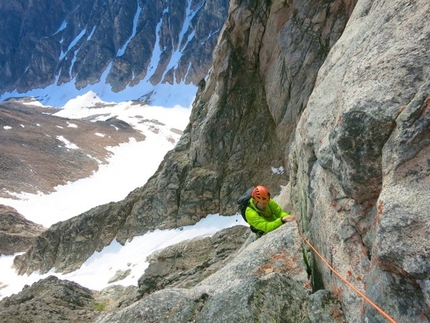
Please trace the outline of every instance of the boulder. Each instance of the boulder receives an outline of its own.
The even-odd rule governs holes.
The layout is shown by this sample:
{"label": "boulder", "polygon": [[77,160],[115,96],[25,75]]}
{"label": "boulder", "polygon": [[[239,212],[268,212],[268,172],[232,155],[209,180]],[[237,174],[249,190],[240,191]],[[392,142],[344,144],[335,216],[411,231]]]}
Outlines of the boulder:
{"label": "boulder", "polygon": [[228,259],[234,256],[235,251],[242,247],[251,232],[247,226],[237,226],[222,230],[210,237],[199,237],[189,241],[185,241],[154,253],[148,258],[149,265],[144,274],[138,280],[139,292],[142,295],[153,292],[157,290],[169,287],[180,287],[189,288],[195,285],[224,266]]}

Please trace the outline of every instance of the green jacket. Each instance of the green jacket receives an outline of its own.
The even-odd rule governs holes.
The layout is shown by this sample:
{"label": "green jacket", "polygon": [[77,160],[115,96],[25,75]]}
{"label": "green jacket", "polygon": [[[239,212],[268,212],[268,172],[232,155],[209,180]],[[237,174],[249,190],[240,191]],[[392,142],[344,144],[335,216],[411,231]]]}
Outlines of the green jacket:
{"label": "green jacket", "polygon": [[281,219],[286,216],[291,216],[283,210],[273,199],[270,199],[265,211],[262,211],[257,208],[254,203],[254,200],[251,198],[248,206],[245,213],[246,218],[248,223],[253,227],[265,233],[272,231],[281,226],[283,223]]}

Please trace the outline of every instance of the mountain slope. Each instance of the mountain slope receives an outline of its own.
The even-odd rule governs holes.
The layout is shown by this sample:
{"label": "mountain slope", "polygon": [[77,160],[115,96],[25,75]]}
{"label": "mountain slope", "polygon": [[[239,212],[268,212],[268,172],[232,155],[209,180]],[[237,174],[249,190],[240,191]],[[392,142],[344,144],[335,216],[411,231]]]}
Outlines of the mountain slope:
{"label": "mountain slope", "polygon": [[102,164],[106,162],[111,153],[108,148],[127,142],[132,138],[138,141],[144,140],[145,136],[125,122],[112,117],[105,121],[73,120],[53,116],[58,110],[23,104],[18,102],[3,102],[0,106],[0,119],[1,123],[0,136],[0,144],[1,158],[0,169],[1,173],[0,180],[1,186],[0,197],[10,197],[20,193],[45,193],[52,192],[55,186],[90,176]]}
{"label": "mountain slope", "polygon": [[[46,89],[39,92],[39,100],[48,103],[53,87],[45,88],[50,85],[58,86],[68,84],[79,90],[101,82],[102,90],[96,91],[103,100],[105,92],[117,93],[127,88],[130,92],[128,99],[140,100],[150,103],[157,84],[193,84],[195,88],[199,81],[206,77],[212,61],[212,54],[219,31],[227,15],[227,0],[198,0],[153,2],[155,1],[101,0],[94,1],[82,0],[78,1],[62,0],[53,5],[52,1],[44,0],[35,1],[21,0],[0,3],[1,31],[0,42],[4,44],[0,50],[0,71],[4,76],[0,82],[0,92],[3,99],[25,93],[33,89]],[[58,88],[67,99],[71,99],[68,88],[63,86]]]}

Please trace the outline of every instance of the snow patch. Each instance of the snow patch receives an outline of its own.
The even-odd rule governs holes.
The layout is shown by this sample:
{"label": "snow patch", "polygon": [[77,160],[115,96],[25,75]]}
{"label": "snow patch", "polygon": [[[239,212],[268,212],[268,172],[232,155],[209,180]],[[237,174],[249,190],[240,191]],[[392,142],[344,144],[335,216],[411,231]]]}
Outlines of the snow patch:
{"label": "snow patch", "polygon": [[[57,136],[56,139],[64,143],[65,147],[65,148],[69,149],[73,149],[74,150],[79,149],[79,147],[62,136]],[[61,147],[60,145],[59,147]]]}

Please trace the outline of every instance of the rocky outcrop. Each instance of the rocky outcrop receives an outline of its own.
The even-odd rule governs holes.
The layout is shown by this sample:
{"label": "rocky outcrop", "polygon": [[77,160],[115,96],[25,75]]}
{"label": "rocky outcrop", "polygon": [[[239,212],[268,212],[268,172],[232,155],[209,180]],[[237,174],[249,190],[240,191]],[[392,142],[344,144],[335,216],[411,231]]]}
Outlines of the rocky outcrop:
{"label": "rocky outcrop", "polygon": [[46,229],[40,225],[27,220],[13,208],[6,206],[0,204],[0,255],[12,255],[16,253],[26,251],[34,242],[37,236]]}
{"label": "rocky outcrop", "polygon": [[8,297],[0,301],[0,321],[9,323],[36,322],[56,323],[61,322],[93,322],[99,308],[93,296],[91,291],[73,282],[60,280],[52,275],[47,278],[39,281],[31,286],[27,286],[19,294]]}
{"label": "rocky outcrop", "polygon": [[15,90],[22,92],[37,88],[43,88],[51,84],[73,83],[77,89],[102,81],[103,72],[114,93],[120,91],[127,86],[134,86],[144,79],[154,84],[165,83],[197,83],[206,76],[212,61],[212,53],[220,30],[226,18],[228,1],[224,0],[199,0],[154,2],[121,0],[75,1],[65,0],[57,1],[55,5],[48,1],[16,1],[0,4],[0,15],[3,33],[0,37],[4,45],[0,50],[0,71],[3,76],[0,82],[0,93]]}
{"label": "rocky outcrop", "polygon": [[[267,235],[253,242],[249,241],[247,247],[238,252],[233,259],[215,273],[208,277],[192,288],[166,288],[145,296],[140,300],[132,305],[114,313],[101,314],[96,321],[97,323],[120,322],[126,323],[139,321],[152,322],[271,322],[323,322],[317,320],[323,317],[332,317],[326,322],[342,322],[342,312],[340,307],[330,296],[329,292],[320,296],[308,297],[311,291],[301,250],[301,239],[295,224],[291,223],[282,227]],[[309,319],[308,310],[318,306],[319,311],[311,314],[314,320]],[[303,305],[309,303],[309,308]]]}
{"label": "rocky outcrop", "polygon": [[[319,72],[315,88],[298,125],[292,153],[290,157],[292,194],[295,213],[299,216],[302,229],[331,264],[398,322],[428,322],[430,318],[429,284],[430,280],[428,239],[430,235],[430,221],[425,215],[430,206],[429,188],[430,115],[428,111],[430,96],[430,55],[428,50],[430,42],[430,29],[419,22],[420,17],[430,13],[430,4],[425,1],[359,1],[343,35],[333,48]],[[383,317],[331,274],[319,259],[314,259],[315,286],[323,286],[337,293],[344,307],[348,322],[386,322]]]}
{"label": "rocky outcrop", "polygon": [[[47,273],[51,268],[55,267],[57,272],[71,272],[78,269],[95,251],[100,251],[112,242],[119,228],[124,222],[130,211],[130,204],[122,202],[110,203],[96,207],[82,214],[69,220],[56,223],[47,230],[37,237],[32,246],[25,254],[14,257],[14,265],[20,274],[29,274],[39,269],[41,273]],[[133,193],[128,197],[131,199],[137,199]]]}
{"label": "rocky outcrop", "polygon": [[242,247],[249,235],[250,231],[247,226],[237,226],[222,230],[210,237],[200,237],[190,241],[185,241],[154,253],[148,258],[149,266],[138,280],[139,294],[144,295],[165,288],[177,287],[188,288],[192,287],[222,267],[228,261],[227,258],[241,247]]}
{"label": "rocky outcrop", "polygon": [[[113,285],[99,292],[91,291],[74,283],[59,280],[52,276],[26,287],[19,294],[6,298],[0,302],[0,318],[8,322],[22,322],[30,319],[35,322],[128,322],[219,322],[270,321],[283,322],[287,316],[289,322],[304,322],[311,323],[324,322],[333,323],[344,322],[343,312],[339,302],[328,290],[322,290],[310,296],[311,290],[301,249],[301,243],[296,224],[290,223],[257,240],[247,227],[239,226],[223,230],[211,237],[185,241],[150,256],[151,260],[149,271],[155,273],[151,268],[161,269],[160,275],[157,279],[162,289],[155,292],[146,291],[144,297],[135,286],[124,287]],[[164,267],[156,265],[166,262],[171,263],[172,275],[163,275]],[[190,268],[181,275],[180,269],[173,266]],[[179,256],[174,266],[173,255]],[[177,253],[183,251],[183,258]],[[207,259],[213,255],[216,259]],[[175,275],[174,285],[171,279]],[[211,266],[204,266],[209,261]]]}

